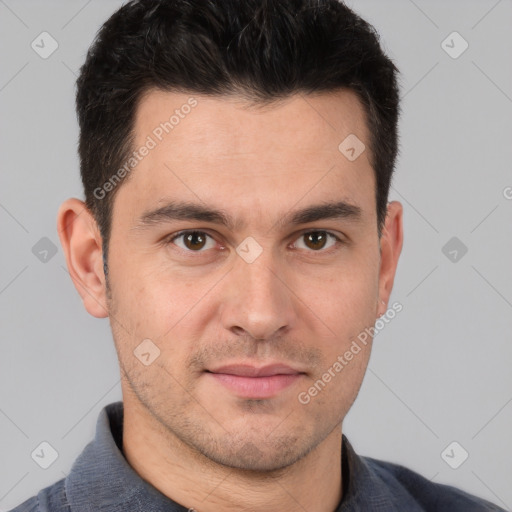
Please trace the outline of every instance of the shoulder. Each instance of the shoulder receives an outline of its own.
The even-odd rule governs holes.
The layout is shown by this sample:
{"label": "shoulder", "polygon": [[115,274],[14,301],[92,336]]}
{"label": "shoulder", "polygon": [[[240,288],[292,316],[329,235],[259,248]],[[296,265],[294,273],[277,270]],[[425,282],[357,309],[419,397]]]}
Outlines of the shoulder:
{"label": "shoulder", "polygon": [[62,479],[57,482],[39,491],[37,495],[30,498],[8,512],[70,512],[71,509],[67,500],[65,488],[65,479]]}
{"label": "shoulder", "polygon": [[384,482],[393,487],[402,487],[420,505],[426,510],[440,512],[448,511],[453,512],[502,512],[505,510],[492,503],[449,485],[434,483],[421,475],[401,465],[367,457],[362,457],[368,465]]}

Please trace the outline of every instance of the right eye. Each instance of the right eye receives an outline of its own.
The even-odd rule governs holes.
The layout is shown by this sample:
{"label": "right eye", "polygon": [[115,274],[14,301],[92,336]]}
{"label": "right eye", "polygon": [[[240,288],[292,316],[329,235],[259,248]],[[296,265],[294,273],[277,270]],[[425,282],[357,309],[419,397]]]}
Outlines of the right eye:
{"label": "right eye", "polygon": [[[213,248],[215,244],[208,246],[208,238],[213,241],[213,238],[208,234],[203,231],[191,230],[185,230],[172,235],[164,241],[165,246],[173,242],[177,247],[186,252],[206,252],[201,249],[207,248],[208,249]],[[182,238],[182,245],[174,242]]]}

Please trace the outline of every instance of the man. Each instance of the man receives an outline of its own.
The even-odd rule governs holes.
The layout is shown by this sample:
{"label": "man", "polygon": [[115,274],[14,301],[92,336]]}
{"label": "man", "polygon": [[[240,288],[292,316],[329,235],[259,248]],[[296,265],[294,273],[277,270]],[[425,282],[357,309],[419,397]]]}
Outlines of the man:
{"label": "man", "polygon": [[337,0],[257,1],[141,0],[127,3],[106,22],[89,52],[78,81],[77,108],[80,126],[79,154],[86,200],[67,199],[58,212],[58,227],[70,274],[88,312],[97,318],[109,317],[121,369],[123,401],[105,407],[98,420],[96,437],[77,459],[69,475],[15,509],[19,511],[300,511],[462,511],[501,510],[494,505],[449,486],[436,484],[401,466],[357,455],[342,432],[343,420],[357,396],[369,360],[374,322],[394,309],[389,301],[402,244],[402,205],[387,199],[397,151],[398,92],[395,65],[383,54],[374,29]]}

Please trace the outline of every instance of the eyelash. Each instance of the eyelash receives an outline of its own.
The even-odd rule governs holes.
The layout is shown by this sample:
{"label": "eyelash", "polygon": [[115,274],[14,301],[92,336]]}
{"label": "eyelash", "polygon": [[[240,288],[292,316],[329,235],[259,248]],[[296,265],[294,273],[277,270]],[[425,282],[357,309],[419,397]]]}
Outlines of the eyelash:
{"label": "eyelash", "polygon": [[[330,254],[338,250],[340,245],[346,244],[346,242],[332,232],[325,230],[307,230],[309,231],[304,231],[299,234],[298,238],[302,237],[305,235],[315,233],[324,233],[334,238],[337,244],[325,250],[321,249],[316,251],[312,250],[307,251],[307,252],[323,254]],[[164,239],[163,244],[166,246],[172,243],[179,238],[192,233],[198,233],[202,235],[205,235],[213,239],[215,238],[205,231],[195,230],[183,230]],[[202,250],[196,251],[182,249],[181,247],[177,247],[177,250],[188,255],[191,254],[196,254],[200,255],[206,252]]]}

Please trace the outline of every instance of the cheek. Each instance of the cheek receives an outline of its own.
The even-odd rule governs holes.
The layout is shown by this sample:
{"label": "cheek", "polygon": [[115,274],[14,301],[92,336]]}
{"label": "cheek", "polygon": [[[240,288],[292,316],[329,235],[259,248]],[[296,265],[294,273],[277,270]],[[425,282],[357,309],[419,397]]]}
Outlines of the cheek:
{"label": "cheek", "polygon": [[[117,307],[116,317],[128,329],[118,333],[124,341],[121,349],[127,358],[131,361],[133,352],[143,340],[149,339],[158,347],[159,353],[155,366],[163,366],[182,381],[186,380],[186,369],[184,363],[190,355],[199,345],[204,335],[205,325],[211,321],[216,309],[209,299],[215,295],[213,288],[219,277],[215,275],[203,275],[192,278],[175,271],[164,271],[147,266],[126,271],[126,277],[118,280],[115,292]],[[169,376],[163,375],[168,381]]]}
{"label": "cheek", "polygon": [[[158,273],[139,269],[138,273],[134,270],[126,273],[125,279],[118,276],[113,293],[113,298],[116,304],[115,317],[111,321],[118,356],[132,386],[147,403],[156,402],[158,395],[167,396],[172,388],[187,388],[191,385],[184,364],[196,340],[191,334],[189,325],[193,315],[194,307],[198,300],[199,287],[182,287],[178,280],[169,274],[165,277]],[[150,363],[146,366],[143,361],[148,352]]]}
{"label": "cheek", "polygon": [[123,258],[118,255],[112,255],[111,262],[111,274],[112,288],[116,304],[116,311],[130,325],[134,335],[148,337],[160,337],[183,315],[189,310],[194,301],[194,295],[198,295],[189,287],[183,286],[180,277],[170,271],[162,272],[162,268],[141,257]]}
{"label": "cheek", "polygon": [[304,302],[309,310],[309,314],[317,317],[326,327],[326,334],[332,338],[336,344],[342,344],[350,337],[355,336],[375,321],[375,312],[378,295],[378,266],[375,261],[368,258],[361,258],[347,264],[315,276],[297,276],[295,283],[297,294]]}

